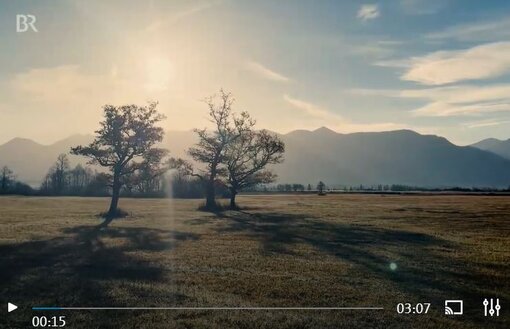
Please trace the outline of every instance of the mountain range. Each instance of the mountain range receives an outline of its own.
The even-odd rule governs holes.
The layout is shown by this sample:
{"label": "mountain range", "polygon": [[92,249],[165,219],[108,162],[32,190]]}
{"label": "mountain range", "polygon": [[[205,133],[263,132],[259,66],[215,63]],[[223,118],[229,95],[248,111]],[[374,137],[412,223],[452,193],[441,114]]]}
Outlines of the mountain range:
{"label": "mountain range", "polygon": [[[422,135],[410,130],[341,134],[324,127],[313,131],[299,130],[279,135],[286,144],[285,160],[282,164],[274,165],[272,169],[278,174],[278,182],[291,183],[316,184],[320,179],[330,186],[345,185],[399,184],[426,187],[508,187],[510,183],[510,140],[504,141],[493,139],[487,139],[469,146],[456,146],[443,137],[432,135]],[[13,169],[19,179],[33,186],[38,186],[51,165],[60,153],[68,153],[72,146],[87,144],[93,139],[93,135],[74,135],[50,145],[42,145],[29,139],[15,138],[0,146],[0,166],[6,165]],[[162,146],[169,149],[172,156],[186,157],[186,149],[197,141],[193,131],[167,131]],[[69,155],[71,165],[86,162],[85,158]]]}

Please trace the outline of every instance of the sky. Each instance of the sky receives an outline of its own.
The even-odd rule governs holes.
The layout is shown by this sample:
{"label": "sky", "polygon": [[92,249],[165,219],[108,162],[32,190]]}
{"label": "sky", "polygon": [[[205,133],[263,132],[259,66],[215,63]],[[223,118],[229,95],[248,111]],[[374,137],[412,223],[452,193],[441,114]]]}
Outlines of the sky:
{"label": "sky", "polygon": [[[234,111],[248,111],[257,121],[258,127],[284,133],[297,129],[315,129],[324,126],[341,133],[411,129],[423,134],[441,135],[458,145],[466,145],[489,137],[510,139],[510,1],[429,0],[339,1],[262,0],[98,1],[57,0],[17,1],[0,0],[0,144],[16,137],[30,138],[46,145],[74,134],[89,134],[98,128],[103,105],[144,104],[148,101],[159,101],[158,109],[168,117],[162,124],[167,130],[186,130],[208,126],[205,98],[218,92],[221,87],[235,96]],[[36,31],[16,32],[16,17],[20,14],[34,14]]]}

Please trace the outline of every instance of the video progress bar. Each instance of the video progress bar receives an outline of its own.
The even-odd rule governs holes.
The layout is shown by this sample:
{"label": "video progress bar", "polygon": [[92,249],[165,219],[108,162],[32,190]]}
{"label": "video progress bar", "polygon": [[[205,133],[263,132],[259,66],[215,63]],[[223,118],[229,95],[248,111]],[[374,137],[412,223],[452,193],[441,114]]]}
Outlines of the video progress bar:
{"label": "video progress bar", "polygon": [[32,310],[37,311],[49,311],[72,310],[194,310],[198,311],[209,310],[230,310],[234,311],[241,310],[384,310],[384,307],[43,307],[37,306],[39,307],[32,307]]}

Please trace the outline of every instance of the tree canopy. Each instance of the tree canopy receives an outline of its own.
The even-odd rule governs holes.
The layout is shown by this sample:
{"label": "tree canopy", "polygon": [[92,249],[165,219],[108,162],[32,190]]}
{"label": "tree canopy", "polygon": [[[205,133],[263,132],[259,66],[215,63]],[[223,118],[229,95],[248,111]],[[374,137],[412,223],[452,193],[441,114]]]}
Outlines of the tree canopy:
{"label": "tree canopy", "polygon": [[163,128],[156,126],[158,122],[164,119],[163,115],[156,111],[157,102],[150,102],[147,106],[129,105],[118,106],[108,105],[103,106],[103,113],[104,119],[100,123],[100,129],[96,131],[95,139],[87,146],[78,146],[71,149],[72,154],[86,156],[91,164],[97,164],[109,169],[112,181],[112,200],[105,221],[102,225],[108,225],[117,213],[117,206],[121,188],[126,182],[125,177],[146,166],[150,159],[160,159],[165,153],[164,149],[156,148],[155,144],[162,141],[164,134]]}

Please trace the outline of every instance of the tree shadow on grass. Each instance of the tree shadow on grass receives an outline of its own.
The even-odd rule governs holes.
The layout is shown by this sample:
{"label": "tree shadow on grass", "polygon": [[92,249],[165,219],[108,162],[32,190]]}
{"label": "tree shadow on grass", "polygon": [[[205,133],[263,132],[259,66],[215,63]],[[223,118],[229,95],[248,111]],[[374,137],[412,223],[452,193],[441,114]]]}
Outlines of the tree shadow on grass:
{"label": "tree shadow on grass", "polygon": [[[330,221],[297,214],[231,212],[223,215],[224,225],[217,230],[224,232],[236,232],[249,235],[260,241],[263,253],[271,253],[294,254],[293,248],[299,244],[304,244],[354,266],[354,271],[350,275],[358,275],[380,281],[396,288],[391,294],[402,292],[412,296],[417,301],[429,301],[441,306],[445,298],[458,298],[471,301],[474,309],[483,295],[479,288],[481,283],[488,279],[470,264],[463,263],[454,257],[450,257],[442,251],[447,250],[451,252],[462,247],[452,242],[433,236],[416,232],[371,226]],[[476,320],[483,321],[482,317]]]}
{"label": "tree shadow on grass", "polygon": [[[88,226],[80,226],[72,228],[64,229],[61,237],[38,241],[31,241],[0,245],[0,259],[2,266],[0,277],[2,284],[1,296],[5,300],[11,299],[22,300],[35,305],[54,306],[58,305],[73,306],[133,306],[128,304],[140,294],[140,289],[147,289],[146,295],[159,294],[154,287],[159,283],[164,283],[171,280],[168,267],[151,257],[147,257],[146,253],[152,254],[165,250],[170,250],[183,240],[198,239],[196,235],[190,233],[137,227],[123,228],[107,228],[103,230]],[[183,297],[164,295],[168,300]]]}

